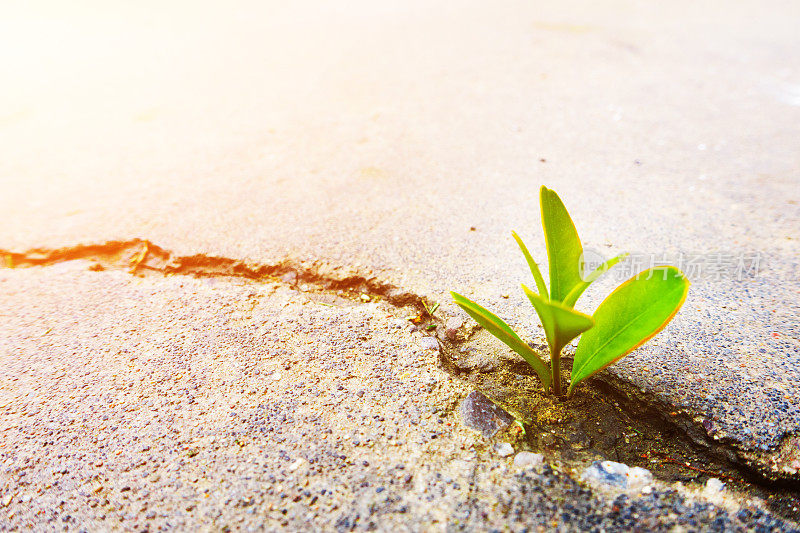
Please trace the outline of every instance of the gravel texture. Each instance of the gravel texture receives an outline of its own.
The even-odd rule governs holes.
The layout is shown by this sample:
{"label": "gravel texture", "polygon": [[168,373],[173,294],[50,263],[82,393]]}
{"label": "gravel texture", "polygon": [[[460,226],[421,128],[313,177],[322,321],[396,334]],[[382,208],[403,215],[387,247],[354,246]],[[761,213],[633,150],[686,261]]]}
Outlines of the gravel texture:
{"label": "gravel texture", "polygon": [[606,493],[581,486],[570,474],[540,463],[533,469],[513,467],[514,456],[502,458],[492,452],[493,442],[461,424],[457,406],[471,391],[438,368],[436,351],[419,348],[420,334],[393,308],[381,302],[327,304],[282,284],[179,276],[138,278],[119,271],[89,272],[88,263],[77,261],[44,268],[0,270],[0,511],[0,530],[337,530],[425,531],[464,530],[670,530],[676,523],[688,530],[788,530],[793,527],[748,504],[725,501],[716,506],[686,491],[654,484],[646,494]]}

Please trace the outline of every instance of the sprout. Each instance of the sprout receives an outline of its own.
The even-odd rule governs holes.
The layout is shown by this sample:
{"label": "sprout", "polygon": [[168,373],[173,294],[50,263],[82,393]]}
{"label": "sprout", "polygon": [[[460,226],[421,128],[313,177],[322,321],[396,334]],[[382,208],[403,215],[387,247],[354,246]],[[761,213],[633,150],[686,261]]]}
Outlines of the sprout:
{"label": "sprout", "polygon": [[619,286],[601,303],[591,317],[572,308],[586,288],[600,276],[627,256],[623,254],[606,261],[584,279],[581,274],[583,249],[573,222],[564,205],[555,192],[542,186],[540,190],[540,206],[548,259],[550,284],[548,288],[538,266],[517,233],[512,233],[523,254],[534,277],[536,291],[522,285],[524,291],[537,313],[544,329],[550,351],[550,366],[501,319],[486,309],[458,293],[452,292],[455,303],[487,330],[523,357],[536,372],[544,387],[562,397],[562,383],[560,363],[561,351],[576,337],[581,336],[576,348],[568,394],[579,383],[620,359],[658,333],[674,316],[685,300],[690,283],[683,273],[674,266],[659,266],[641,272]]}

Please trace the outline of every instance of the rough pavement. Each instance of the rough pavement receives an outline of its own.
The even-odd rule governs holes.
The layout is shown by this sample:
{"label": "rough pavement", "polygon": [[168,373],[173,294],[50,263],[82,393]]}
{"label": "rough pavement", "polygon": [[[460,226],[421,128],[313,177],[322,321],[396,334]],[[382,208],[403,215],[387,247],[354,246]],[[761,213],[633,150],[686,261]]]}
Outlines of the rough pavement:
{"label": "rough pavement", "polygon": [[[9,330],[0,338],[0,530],[150,530],[437,531],[482,530],[587,531],[592,530],[673,531],[676,525],[686,530],[741,531],[786,531],[794,527],[768,514],[758,503],[720,494],[701,493],[649,480],[631,492],[577,483],[575,472],[557,463],[525,468],[514,467],[514,457],[497,455],[490,441],[461,424],[457,406],[470,390],[437,367],[438,350],[422,348],[422,339],[398,309],[383,302],[355,302],[332,294],[292,289],[282,283],[179,276],[138,278],[119,271],[92,272],[83,260],[44,268],[0,271],[0,307]],[[519,450],[521,445],[511,432],[503,437]]]}
{"label": "rough pavement", "polygon": [[[535,192],[544,183],[561,194],[587,247],[608,256],[623,251],[682,260],[693,282],[687,303],[669,328],[611,372],[685,417],[711,440],[725,441],[742,460],[770,474],[798,478],[800,331],[798,307],[800,102],[798,4],[791,2],[740,2],[724,8],[687,2],[654,5],[514,2],[498,7],[478,2],[377,4],[267,3],[233,2],[217,8],[192,1],[161,6],[62,5],[48,0],[5,7],[0,22],[0,61],[14,74],[0,85],[0,248],[17,252],[143,238],[181,255],[203,254],[272,265],[291,258],[313,269],[356,271],[442,303],[441,314],[456,313],[445,295],[453,288],[493,308],[533,341],[542,335],[518,286],[528,272],[508,233],[517,229],[537,258],[544,258]],[[608,279],[585,295],[578,307],[590,311],[618,279]]]}
{"label": "rough pavement", "polygon": [[[273,264],[290,257],[375,274],[399,287],[447,304],[451,288],[492,307],[532,338],[540,334],[517,283],[526,279],[525,266],[508,233],[516,228],[538,259],[544,259],[535,192],[542,183],[560,192],[587,247],[608,255],[623,251],[696,261],[688,303],[668,331],[613,371],[700,421],[707,420],[757,465],[783,475],[796,476],[798,463],[759,456],[798,432],[798,268],[800,112],[798,5],[791,2],[741,2],[723,9],[688,2],[658,5],[522,2],[505,4],[405,2],[401,4],[233,3],[218,7],[178,2],[152,10],[144,4],[68,9],[48,2],[10,6],[0,22],[0,54],[16,75],[0,86],[0,184],[0,248],[18,251],[142,237],[182,255],[206,254]],[[578,306],[590,311],[604,293],[597,288]],[[742,256],[746,267],[741,281],[732,279]]]}

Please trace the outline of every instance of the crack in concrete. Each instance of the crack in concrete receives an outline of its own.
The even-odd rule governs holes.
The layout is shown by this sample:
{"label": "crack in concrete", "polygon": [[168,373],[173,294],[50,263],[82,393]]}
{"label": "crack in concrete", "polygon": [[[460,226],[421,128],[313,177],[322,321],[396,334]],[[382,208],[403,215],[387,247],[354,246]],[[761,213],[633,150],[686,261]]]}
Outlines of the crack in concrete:
{"label": "crack in concrete", "polygon": [[591,386],[614,398],[633,418],[657,420],[662,427],[674,428],[680,431],[688,441],[704,451],[714,460],[731,466],[752,483],[759,484],[767,483],[794,491],[800,490],[800,477],[796,468],[789,468],[789,464],[798,462],[796,443],[793,448],[794,454],[787,451],[791,444],[797,442],[798,437],[791,433],[784,436],[778,446],[766,451],[755,450],[743,447],[739,441],[729,437],[715,439],[706,431],[701,418],[693,417],[691,413],[660,400],[655,395],[643,393],[629,383],[608,372],[603,372],[590,380]]}
{"label": "crack in concrete", "polygon": [[[367,275],[315,261],[310,263],[284,260],[274,264],[259,264],[230,258],[197,254],[189,256],[179,256],[147,240],[138,238],[95,244],[84,244],[54,249],[36,248],[23,252],[16,252],[0,249],[0,265],[9,268],[44,266],[75,260],[86,260],[92,262],[90,270],[123,269],[134,275],[158,274],[163,275],[191,275],[201,277],[236,277],[254,280],[280,281],[295,286],[303,282],[321,290],[348,291],[356,298],[360,295],[379,297],[397,308],[413,307],[420,315],[441,326],[442,320],[428,315],[423,297]],[[786,455],[785,443],[797,439],[790,434],[777,449],[757,454],[740,446],[736,441],[723,439],[713,440],[706,435],[702,424],[683,411],[676,412],[673,406],[664,404],[650,395],[641,394],[627,383],[606,372],[592,379],[592,386],[612,396],[634,417],[657,419],[667,428],[675,429],[689,441],[705,450],[712,456],[730,465],[753,483],[776,482],[787,489],[796,490],[800,488],[799,472],[778,468],[767,469],[766,465],[774,464],[781,454]],[[445,345],[440,354],[451,352],[469,340],[455,340],[440,336],[439,342]],[[451,374],[460,374],[445,357],[440,357],[440,364]],[[666,416],[674,411],[675,416]]]}
{"label": "crack in concrete", "polygon": [[258,264],[230,258],[197,254],[189,256],[179,256],[147,240],[141,238],[122,241],[110,241],[103,244],[86,244],[54,249],[35,248],[24,252],[16,252],[0,249],[0,256],[8,268],[43,266],[74,260],[88,260],[93,262],[91,270],[125,269],[132,274],[144,274],[149,271],[166,275],[192,275],[200,277],[239,277],[254,280],[277,279],[290,284],[307,283],[321,289],[350,291],[380,297],[396,307],[412,306],[423,312],[424,306],[421,297],[371,276],[362,275],[339,267],[331,267],[321,262],[307,263],[287,260],[272,264]]}

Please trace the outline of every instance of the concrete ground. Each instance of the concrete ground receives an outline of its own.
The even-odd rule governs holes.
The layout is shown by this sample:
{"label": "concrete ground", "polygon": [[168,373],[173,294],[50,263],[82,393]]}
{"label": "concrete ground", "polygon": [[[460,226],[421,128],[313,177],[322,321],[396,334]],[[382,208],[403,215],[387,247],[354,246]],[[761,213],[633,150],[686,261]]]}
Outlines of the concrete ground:
{"label": "concrete ground", "polygon": [[[693,282],[686,304],[669,328],[609,372],[682,416],[744,463],[768,475],[797,481],[800,468],[800,322],[798,318],[800,201],[800,32],[800,8],[794,2],[678,3],[642,5],[625,2],[513,3],[352,3],[344,4],[233,2],[224,6],[185,2],[118,5],[90,1],[79,3],[36,2],[5,5],[0,20],[0,62],[8,73],[0,89],[0,249],[36,258],[38,251],[143,238],[179,256],[217,257],[269,266],[290,262],[308,273],[333,278],[358,275],[441,304],[441,316],[458,315],[446,292],[455,289],[494,309],[534,342],[543,336],[517,284],[529,276],[509,233],[517,229],[541,263],[545,259],[536,197],[540,183],[558,191],[571,213],[586,247],[606,256],[629,250],[634,257],[586,294],[577,307],[590,312],[608,291],[653,258],[681,264]],[[25,276],[3,270],[4,293],[17,295],[4,312],[4,337],[14,340],[3,356],[3,394],[12,394],[40,351],[17,305],[33,306],[54,330],[80,319],[93,305],[76,294],[77,280],[45,269],[38,283],[53,290],[25,290]],[[84,336],[110,340],[117,329],[94,316],[82,325]],[[97,346],[76,353],[68,335],[49,346],[54,358],[95,355]],[[210,322],[229,319],[215,302],[198,299],[196,315]],[[159,330],[161,314],[130,314],[139,331]],[[150,291],[188,303],[193,294],[158,283]],[[87,282],[125,293],[99,271]],[[56,286],[75,304],[53,309]],[[285,327],[288,332],[321,319],[314,315]],[[57,434],[68,423],[52,414],[49,422]],[[17,419],[3,413],[4,439]],[[140,361],[148,350],[132,346],[130,357]],[[58,403],[36,412],[59,412]]]}
{"label": "concrete ground", "polygon": [[87,262],[73,261],[39,269],[0,271],[0,305],[9,331],[0,339],[3,386],[0,390],[1,530],[84,530],[328,531],[591,530],[674,531],[676,526],[690,530],[793,531],[792,524],[773,517],[760,502],[726,493],[712,494],[650,479],[633,490],[603,490],[577,484],[578,472],[550,456],[546,465],[516,466],[513,452],[523,446],[512,430],[501,439],[515,443],[509,452],[465,426],[457,407],[470,388],[439,368],[437,343],[431,346],[397,308],[382,301],[353,300],[307,287],[300,291],[282,283],[179,276],[138,278],[121,271],[89,271]]}

